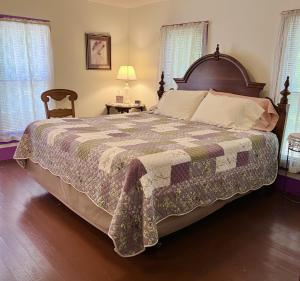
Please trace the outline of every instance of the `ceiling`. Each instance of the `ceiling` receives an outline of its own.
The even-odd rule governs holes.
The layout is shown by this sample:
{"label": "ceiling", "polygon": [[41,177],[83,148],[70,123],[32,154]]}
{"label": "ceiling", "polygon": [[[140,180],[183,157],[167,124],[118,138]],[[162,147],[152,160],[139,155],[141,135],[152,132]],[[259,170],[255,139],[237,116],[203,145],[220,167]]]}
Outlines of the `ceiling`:
{"label": "ceiling", "polygon": [[112,6],[115,6],[127,8],[133,8],[158,2],[167,1],[165,0],[89,0],[87,1],[93,2],[100,3]]}

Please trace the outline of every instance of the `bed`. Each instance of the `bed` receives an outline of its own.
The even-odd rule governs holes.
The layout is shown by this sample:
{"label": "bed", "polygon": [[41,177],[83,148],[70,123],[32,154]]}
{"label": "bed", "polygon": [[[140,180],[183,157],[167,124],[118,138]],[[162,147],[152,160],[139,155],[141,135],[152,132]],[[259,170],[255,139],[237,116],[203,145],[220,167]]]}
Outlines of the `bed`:
{"label": "bed", "polygon": [[[282,134],[282,125],[285,121],[286,105],[286,92],[283,91],[283,100],[277,108],[280,118],[274,133],[268,132],[230,130],[210,125],[176,119],[149,112],[109,115],[95,118],[49,119],[34,122],[27,127],[17,149],[14,158],[49,192],[80,216],[113,239],[116,253],[124,257],[134,256],[157,243],[159,238],[183,228],[205,217],[232,201],[266,185],[272,184],[277,176],[277,159],[279,144],[278,140]],[[175,79],[179,89],[195,90],[200,89],[213,89],[248,96],[258,96],[265,84],[250,82],[245,68],[233,57],[219,53],[218,47],[216,52],[201,58],[192,65],[182,79]],[[164,94],[163,79],[158,92],[160,98]]]}

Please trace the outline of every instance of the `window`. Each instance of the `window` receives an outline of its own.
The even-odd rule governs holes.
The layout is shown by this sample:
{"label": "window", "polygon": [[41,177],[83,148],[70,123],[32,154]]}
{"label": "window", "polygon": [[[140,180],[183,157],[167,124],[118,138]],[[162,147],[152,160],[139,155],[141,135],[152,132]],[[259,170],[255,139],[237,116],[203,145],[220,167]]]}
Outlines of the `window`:
{"label": "window", "polygon": [[50,29],[48,23],[3,16],[0,19],[0,142],[8,141],[19,138],[27,125],[34,120],[45,118],[44,108],[40,98],[41,93],[51,87],[52,81],[52,55],[50,37]]}
{"label": "window", "polygon": [[181,78],[185,73],[191,64],[206,53],[207,45],[207,38],[208,22],[198,22],[196,23],[190,23],[166,26],[161,27],[161,45],[160,68],[160,73],[164,70],[165,76],[166,89],[176,88],[176,84],[172,78]]}
{"label": "window", "polygon": [[[274,93],[275,101],[279,103],[280,97],[279,93],[287,76],[290,76],[290,80],[291,84],[289,89],[291,93],[289,97],[289,108],[288,117],[285,129],[285,133],[281,152],[283,161],[286,157],[287,153],[287,138],[290,133],[296,132],[300,132],[300,10],[294,10],[292,11],[282,12],[282,18],[279,41],[275,69]],[[293,154],[294,159],[293,162],[300,162],[300,161],[294,158],[300,155]],[[300,164],[292,164],[299,166],[299,172],[300,170]]]}

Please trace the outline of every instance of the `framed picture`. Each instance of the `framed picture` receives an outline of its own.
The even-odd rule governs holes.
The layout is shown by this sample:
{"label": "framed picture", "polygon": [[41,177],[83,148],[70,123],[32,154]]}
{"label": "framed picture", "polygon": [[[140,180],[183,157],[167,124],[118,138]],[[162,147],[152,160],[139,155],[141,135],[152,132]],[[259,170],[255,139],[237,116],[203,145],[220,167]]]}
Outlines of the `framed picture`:
{"label": "framed picture", "polygon": [[86,68],[88,69],[99,70],[110,70],[111,68],[111,39],[110,35],[105,34],[87,33],[86,34]]}

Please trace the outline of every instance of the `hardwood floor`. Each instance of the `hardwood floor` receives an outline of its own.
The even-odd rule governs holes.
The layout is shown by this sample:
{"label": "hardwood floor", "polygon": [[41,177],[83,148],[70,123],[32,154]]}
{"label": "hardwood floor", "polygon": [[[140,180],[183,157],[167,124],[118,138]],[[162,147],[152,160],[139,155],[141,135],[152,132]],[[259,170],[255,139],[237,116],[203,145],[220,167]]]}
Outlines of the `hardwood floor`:
{"label": "hardwood floor", "polygon": [[298,280],[300,272],[300,206],[285,200],[279,193],[268,188],[261,190],[236,201],[205,219],[181,231],[162,239],[161,248],[155,247],[136,257],[124,259],[115,254],[111,240],[105,235],[84,221],[46,192],[35,182],[14,161],[0,162],[0,281],[30,281],[34,280],[77,281],[109,280],[118,281],[168,280],[235,281],[281,281]]}

